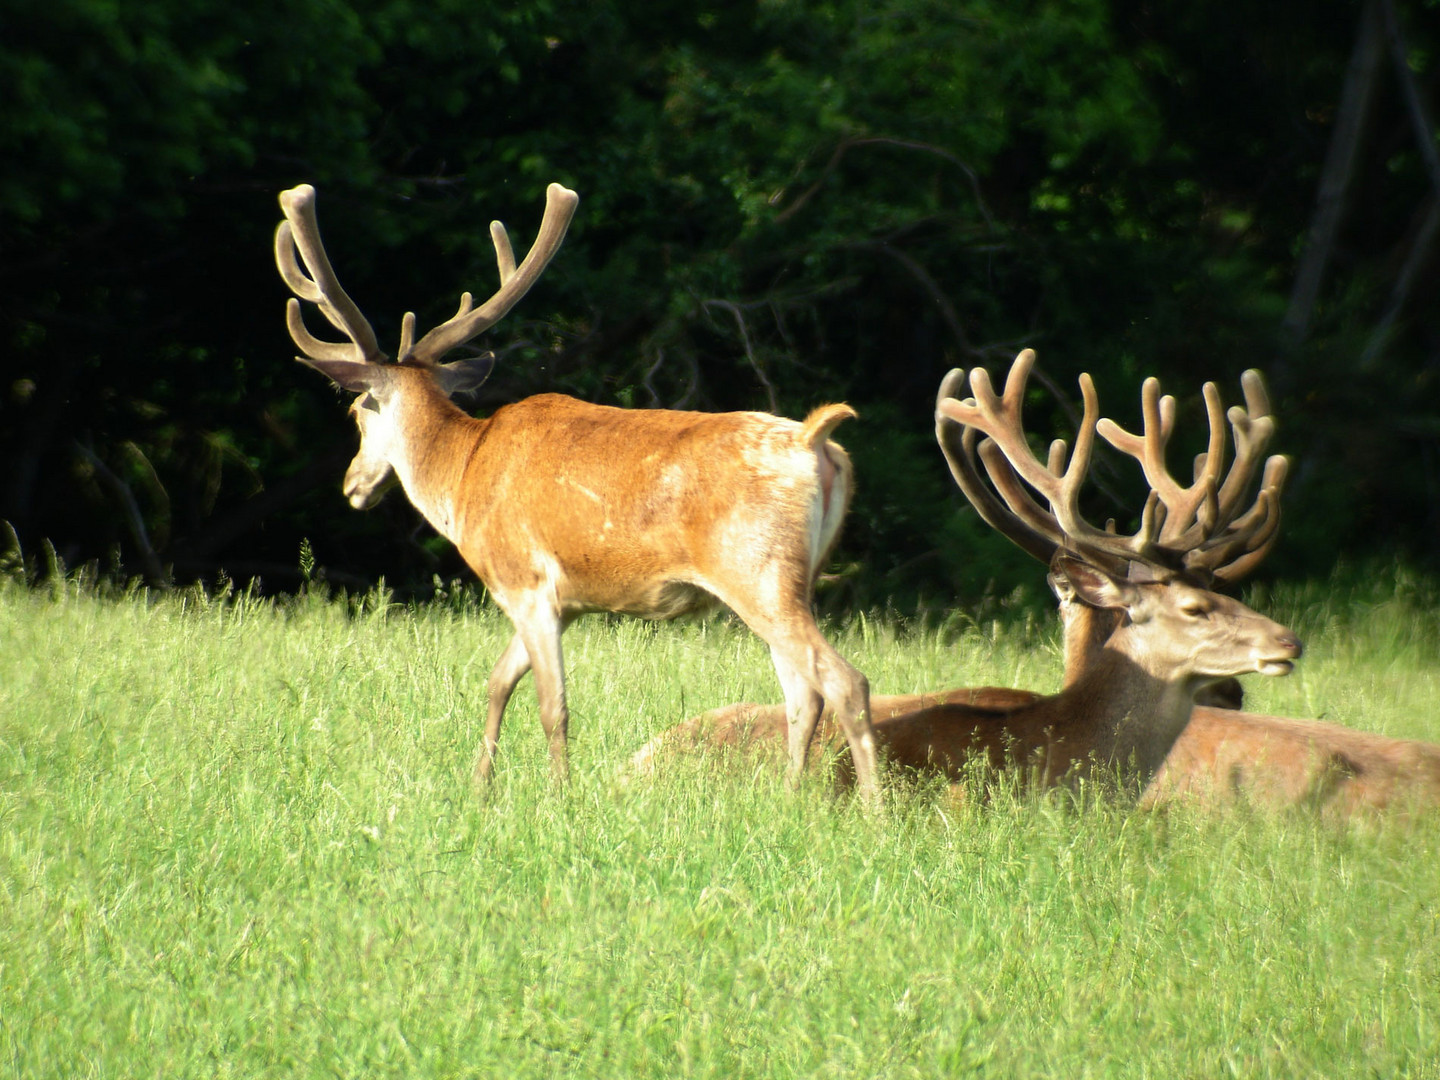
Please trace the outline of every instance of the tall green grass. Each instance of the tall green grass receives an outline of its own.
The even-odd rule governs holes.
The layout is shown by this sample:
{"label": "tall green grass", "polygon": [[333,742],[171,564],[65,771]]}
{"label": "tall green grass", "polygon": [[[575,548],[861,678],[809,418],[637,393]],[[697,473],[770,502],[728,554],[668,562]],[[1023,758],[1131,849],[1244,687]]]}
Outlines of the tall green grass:
{"label": "tall green grass", "polygon": [[[398,608],[380,594],[357,600],[100,596],[73,584],[43,591],[0,585],[0,1074],[19,1077],[492,1076],[1440,1076],[1440,827],[1434,820],[1335,826],[1298,814],[1142,813],[1116,802],[1000,792],[988,804],[956,807],[929,791],[898,790],[883,811],[868,812],[813,781],[793,794],[770,766],[681,765],[649,783],[616,782],[627,756],[664,725],[722,703],[778,697],[765,647],[728,620],[660,625],[594,618],[565,637],[570,682],[573,782],[553,787],[528,682],[512,702],[495,789],[478,803],[467,787],[489,670],[510,632],[495,612],[464,602]],[[1293,677],[1250,686],[1256,709],[1331,718],[1398,735],[1440,739],[1439,628],[1433,583],[1393,577],[1387,585],[1282,589],[1259,599],[1306,634],[1310,650]],[[1057,686],[1060,656],[1051,626],[956,621],[933,628],[858,620],[831,632],[882,693],[981,683]]]}

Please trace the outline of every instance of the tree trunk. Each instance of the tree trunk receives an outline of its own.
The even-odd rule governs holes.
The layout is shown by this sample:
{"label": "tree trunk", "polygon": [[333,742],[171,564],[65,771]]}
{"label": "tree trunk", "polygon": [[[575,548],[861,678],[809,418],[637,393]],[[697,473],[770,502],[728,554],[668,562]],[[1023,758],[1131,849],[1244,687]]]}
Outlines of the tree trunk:
{"label": "tree trunk", "polygon": [[1370,0],[1364,7],[1347,71],[1333,132],[1322,171],[1313,218],[1281,329],[1283,340],[1292,348],[1306,340],[1344,209],[1347,193],[1353,176],[1383,52],[1380,17],[1375,0]]}
{"label": "tree trunk", "polygon": [[1440,231],[1440,153],[1437,149],[1432,127],[1408,60],[1408,51],[1403,38],[1392,0],[1378,0],[1386,41],[1417,140],[1434,192],[1430,205],[1392,289],[1390,298],[1379,322],[1374,329],[1358,364],[1362,373],[1374,370],[1388,345],[1393,330]]}

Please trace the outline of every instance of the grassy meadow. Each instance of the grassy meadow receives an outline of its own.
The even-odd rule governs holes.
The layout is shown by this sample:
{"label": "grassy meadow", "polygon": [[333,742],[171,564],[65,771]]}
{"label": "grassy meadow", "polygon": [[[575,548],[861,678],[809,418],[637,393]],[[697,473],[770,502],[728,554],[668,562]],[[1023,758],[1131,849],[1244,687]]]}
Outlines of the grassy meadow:
{"label": "grassy meadow", "polygon": [[[477,803],[468,786],[489,668],[510,633],[502,616],[464,596],[413,608],[365,599],[112,595],[78,584],[36,589],[0,583],[0,1075],[16,1077],[495,1077],[1440,1076],[1440,822],[1333,824],[1296,813],[1137,811],[1112,801],[999,792],[990,802],[956,806],[931,790],[899,789],[879,812],[833,797],[818,779],[791,793],[776,768],[695,761],[627,786],[616,779],[629,755],[663,726],[721,703],[779,698],[766,648],[728,619],[660,625],[592,617],[567,634],[573,782],[552,786],[528,679],[510,706],[496,785]],[[1252,598],[1303,633],[1308,653],[1289,680],[1249,680],[1252,707],[1440,742],[1440,588],[1394,570]],[[1057,687],[1061,661],[1053,626],[1019,617],[981,626],[960,617],[928,628],[860,618],[830,631],[881,693],[986,683]]]}

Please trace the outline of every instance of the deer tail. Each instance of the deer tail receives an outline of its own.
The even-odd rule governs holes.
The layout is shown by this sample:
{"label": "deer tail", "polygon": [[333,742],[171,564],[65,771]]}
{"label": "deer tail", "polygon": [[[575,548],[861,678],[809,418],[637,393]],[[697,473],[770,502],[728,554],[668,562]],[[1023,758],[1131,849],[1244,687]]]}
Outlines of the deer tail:
{"label": "deer tail", "polygon": [[823,444],[835,427],[845,420],[858,417],[858,413],[849,404],[833,403],[817,407],[804,419],[802,427],[802,441],[807,445],[817,449]]}

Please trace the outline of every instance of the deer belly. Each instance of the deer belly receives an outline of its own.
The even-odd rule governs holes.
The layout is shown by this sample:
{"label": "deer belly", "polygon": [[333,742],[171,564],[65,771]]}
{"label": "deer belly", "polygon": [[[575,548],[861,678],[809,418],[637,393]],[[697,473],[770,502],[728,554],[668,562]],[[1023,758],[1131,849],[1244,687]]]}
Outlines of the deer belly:
{"label": "deer belly", "polygon": [[572,582],[562,598],[562,605],[567,611],[580,612],[607,611],[655,620],[668,620],[687,613],[709,609],[719,605],[714,596],[699,586],[681,580],[662,580],[637,586],[635,582],[625,582],[621,588],[609,588],[596,582],[584,587]]}

